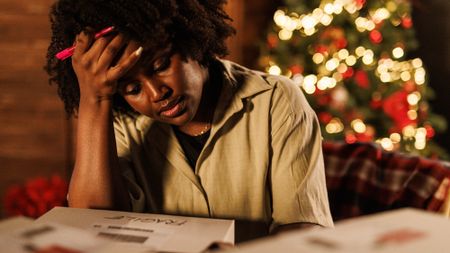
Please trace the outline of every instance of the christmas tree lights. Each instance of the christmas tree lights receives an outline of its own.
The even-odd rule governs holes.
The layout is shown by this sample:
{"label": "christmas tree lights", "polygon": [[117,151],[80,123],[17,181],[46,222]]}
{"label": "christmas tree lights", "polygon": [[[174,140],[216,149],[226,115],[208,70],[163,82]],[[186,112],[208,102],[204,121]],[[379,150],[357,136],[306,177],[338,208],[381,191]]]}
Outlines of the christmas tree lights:
{"label": "christmas tree lights", "polygon": [[267,37],[260,63],[269,74],[288,76],[302,88],[310,103],[317,113],[325,139],[344,140],[349,143],[360,141],[371,141],[379,143],[386,150],[397,150],[429,156],[446,157],[445,152],[432,141],[436,131],[443,131],[446,126],[445,120],[431,112],[427,101],[432,98],[433,93],[426,83],[426,71],[420,58],[409,58],[408,53],[417,47],[412,24],[410,2],[403,0],[378,0],[374,1],[356,0],[327,0],[303,1],[285,0],[286,6],[278,9],[273,16],[274,24]]}

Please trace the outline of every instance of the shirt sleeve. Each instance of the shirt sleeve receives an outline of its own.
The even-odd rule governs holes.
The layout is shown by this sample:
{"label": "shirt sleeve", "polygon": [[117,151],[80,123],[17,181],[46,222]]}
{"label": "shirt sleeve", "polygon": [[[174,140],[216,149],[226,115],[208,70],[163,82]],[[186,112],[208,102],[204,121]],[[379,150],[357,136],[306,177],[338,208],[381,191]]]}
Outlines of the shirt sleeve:
{"label": "shirt sleeve", "polygon": [[139,185],[134,171],[133,166],[131,155],[131,139],[127,122],[121,115],[116,115],[114,121],[114,128],[116,143],[117,152],[119,163],[120,172],[125,186],[127,189],[129,195],[131,211],[136,212],[143,212],[145,208],[145,195],[142,189]]}
{"label": "shirt sleeve", "polygon": [[322,139],[317,118],[300,89],[288,80],[279,80],[273,93],[271,110],[272,148],[272,157],[270,174],[272,203],[272,228],[279,225],[301,222],[315,223],[325,227],[332,227],[333,223],[330,212],[326,186],[322,149]]}

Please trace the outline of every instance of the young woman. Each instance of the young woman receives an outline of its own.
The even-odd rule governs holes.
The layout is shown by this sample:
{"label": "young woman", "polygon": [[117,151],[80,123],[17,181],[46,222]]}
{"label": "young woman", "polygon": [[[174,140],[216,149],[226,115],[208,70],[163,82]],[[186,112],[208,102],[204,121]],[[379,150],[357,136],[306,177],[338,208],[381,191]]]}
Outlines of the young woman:
{"label": "young woman", "polygon": [[[113,209],[219,218],[229,218],[245,221],[246,226],[237,225],[237,241],[253,236],[244,231],[252,224],[263,225],[254,233],[263,234],[278,227],[318,225],[328,227],[333,226],[328,204],[321,145],[320,129],[315,115],[307,103],[300,89],[288,79],[256,72],[219,58],[227,54],[225,39],[234,33],[222,8],[225,0],[58,0],[51,9],[52,39],[48,52],[47,70],[50,75],[50,81],[58,86],[58,92],[69,115],[75,114],[78,118],[76,161],[71,180],[68,199],[71,207]],[[62,60],[55,57],[58,52],[75,44],[72,57]],[[103,30],[103,36],[94,35]]]}

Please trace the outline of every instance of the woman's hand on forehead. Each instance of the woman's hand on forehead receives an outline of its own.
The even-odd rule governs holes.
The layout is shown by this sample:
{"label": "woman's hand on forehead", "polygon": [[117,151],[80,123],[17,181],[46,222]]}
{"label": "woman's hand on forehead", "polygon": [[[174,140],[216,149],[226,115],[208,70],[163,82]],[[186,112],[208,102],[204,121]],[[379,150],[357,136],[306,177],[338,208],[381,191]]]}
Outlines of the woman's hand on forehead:
{"label": "woman's hand on forehead", "polygon": [[72,60],[72,65],[77,76],[80,89],[80,96],[83,97],[102,99],[107,98],[111,98],[116,91],[117,87],[117,81],[137,63],[142,53],[142,48],[136,42],[127,40],[123,34],[112,34],[99,38],[95,41],[93,33],[83,32],[77,35],[76,41],[77,45]]}

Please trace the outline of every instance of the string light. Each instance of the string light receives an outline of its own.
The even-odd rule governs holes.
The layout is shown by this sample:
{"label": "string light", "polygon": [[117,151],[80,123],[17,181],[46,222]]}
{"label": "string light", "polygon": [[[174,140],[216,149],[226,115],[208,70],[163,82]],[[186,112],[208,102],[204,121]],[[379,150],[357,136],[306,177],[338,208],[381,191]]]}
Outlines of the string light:
{"label": "string light", "polygon": [[401,47],[397,47],[392,50],[393,57],[398,59],[404,56],[404,52],[402,48]]}
{"label": "string light", "polygon": [[351,55],[347,57],[345,61],[348,66],[352,66],[355,65],[357,60],[355,56]]}
{"label": "string light", "polygon": [[276,65],[273,65],[269,67],[268,72],[269,74],[274,75],[281,75],[282,71],[280,67]]}
{"label": "string light", "polygon": [[324,60],[324,58],[323,54],[319,53],[315,53],[312,58],[313,62],[317,64],[319,64],[323,62]]}

